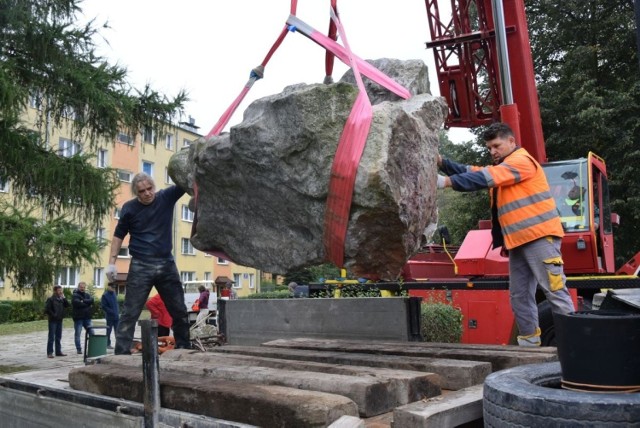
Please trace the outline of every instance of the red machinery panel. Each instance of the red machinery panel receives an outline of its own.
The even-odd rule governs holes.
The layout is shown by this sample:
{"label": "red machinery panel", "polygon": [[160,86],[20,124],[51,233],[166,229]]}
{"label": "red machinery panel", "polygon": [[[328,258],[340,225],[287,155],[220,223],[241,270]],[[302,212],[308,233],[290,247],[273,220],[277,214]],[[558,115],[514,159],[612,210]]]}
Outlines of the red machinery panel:
{"label": "red machinery panel", "polygon": [[453,306],[461,308],[463,315],[463,332],[462,343],[489,344],[509,344],[514,318],[511,310],[508,290],[465,290],[453,292]]}
{"label": "red machinery panel", "polygon": [[454,269],[454,265],[451,259],[457,251],[458,246],[451,246],[449,249],[451,257],[442,246],[429,245],[422,251],[410,259],[403,267],[402,276],[405,281],[420,281],[434,279],[452,279],[456,277]]}
{"label": "red machinery panel", "polygon": [[454,259],[458,268],[458,275],[465,277],[468,276],[508,276],[508,259],[499,255],[500,250],[491,248],[492,243],[491,230],[485,229],[480,230],[473,230],[468,232]]}
{"label": "red machinery panel", "polygon": [[[509,344],[514,326],[514,317],[511,308],[508,290],[480,290],[467,289],[463,290],[454,290],[449,292],[445,290],[409,290],[410,296],[423,297],[425,302],[435,302],[451,304],[452,306],[461,310],[463,317],[463,333],[461,343],[476,344]],[[577,307],[577,289],[570,289],[571,296],[575,307]]]}
{"label": "red machinery panel", "polygon": [[565,264],[564,269],[565,274],[579,274],[587,272],[599,272],[596,264],[597,260],[597,256],[594,252],[596,247],[593,242],[593,234],[588,232],[586,233],[566,233],[562,241],[562,245],[561,250],[563,259]]}
{"label": "red machinery panel", "polygon": [[425,302],[447,303],[461,310],[463,317],[463,330],[462,343],[485,344],[508,344],[513,323],[513,316],[510,306],[508,290],[489,291],[483,290],[456,290],[449,292],[445,290],[409,290],[409,296],[422,297]]}

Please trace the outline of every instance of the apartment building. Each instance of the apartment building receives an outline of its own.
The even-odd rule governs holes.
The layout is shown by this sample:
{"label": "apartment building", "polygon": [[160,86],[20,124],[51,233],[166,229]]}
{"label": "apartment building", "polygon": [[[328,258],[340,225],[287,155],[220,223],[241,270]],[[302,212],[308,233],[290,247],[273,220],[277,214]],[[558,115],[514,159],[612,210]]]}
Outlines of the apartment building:
{"label": "apartment building", "polygon": [[[116,192],[115,199],[117,205],[111,214],[105,217],[101,225],[95,232],[97,238],[110,241],[116,226],[122,205],[134,197],[130,187],[133,176],[141,170],[154,178],[158,191],[173,184],[168,172],[169,159],[178,151],[184,149],[201,137],[193,119],[189,121],[166,127],[164,135],[157,135],[150,129],[136,136],[120,133],[115,142],[107,141],[99,143],[95,150],[95,165],[100,168],[110,167],[116,169],[120,185]],[[174,207],[173,250],[182,281],[211,281],[220,284],[230,282],[236,295],[240,297],[258,292],[260,288],[260,270],[238,265],[231,261],[196,250],[190,242],[191,229],[193,224],[194,214],[189,208],[189,196],[185,194]],[[108,264],[110,247],[106,245],[96,265],[68,266],[60,270],[53,283],[74,289],[79,281],[84,281],[94,288],[96,295],[101,295],[106,285],[105,268]],[[44,124],[39,129],[43,134],[43,144],[58,151],[60,156],[71,156],[81,151],[90,149],[81,142],[70,139],[71,131],[64,126],[59,129],[49,128]],[[126,283],[130,260],[127,237],[124,241],[116,265],[119,273],[117,284],[118,293],[126,293]],[[0,300],[12,300],[31,299],[30,294],[14,293],[10,281],[0,277]],[[25,123],[36,127],[36,106],[33,102],[24,116]],[[0,182],[0,198],[12,198],[10,181]],[[68,120],[73,119],[71,112]]]}

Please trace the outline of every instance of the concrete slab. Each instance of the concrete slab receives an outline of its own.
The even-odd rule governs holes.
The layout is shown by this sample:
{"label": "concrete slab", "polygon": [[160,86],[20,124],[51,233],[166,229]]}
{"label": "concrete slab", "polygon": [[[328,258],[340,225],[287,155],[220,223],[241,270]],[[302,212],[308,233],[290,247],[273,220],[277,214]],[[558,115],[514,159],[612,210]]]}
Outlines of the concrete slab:
{"label": "concrete slab", "polygon": [[443,358],[415,357],[392,355],[381,355],[366,353],[308,350],[287,348],[283,349],[260,346],[228,346],[214,348],[213,352],[217,354],[225,353],[261,356],[285,361],[299,360],[309,362],[313,361],[333,365],[344,365],[374,367],[384,367],[397,369],[430,373],[434,373],[440,376],[441,388],[451,390],[456,390],[482,383],[492,370],[491,363],[482,361],[460,360]]}
{"label": "concrete slab", "polygon": [[225,301],[224,308],[221,312],[221,328],[227,339],[227,343],[233,345],[258,345],[267,340],[304,337],[410,341],[413,335],[410,323],[408,298],[352,298],[330,299],[241,299]]}
{"label": "concrete slab", "polygon": [[[320,375],[316,372],[281,369],[253,365],[249,371],[246,366],[235,366],[233,360],[227,361],[228,365],[223,365],[212,355],[195,351],[182,351],[183,355],[192,357],[184,361],[179,361],[161,357],[160,362],[161,376],[167,373],[179,373],[197,375],[201,382],[227,380],[245,384],[275,385],[341,395],[349,398],[357,404],[360,416],[369,417],[391,411],[398,406],[423,397],[437,396],[440,392],[438,385],[429,379],[429,374],[418,374],[396,373],[396,377],[382,376],[374,376],[370,374],[350,375],[327,373]],[[103,366],[112,366],[111,372],[117,373],[121,366],[134,367],[142,372],[142,360],[133,356],[114,356],[103,360]],[[414,385],[416,390],[411,388],[412,380]],[[433,381],[435,375],[430,375]]]}
{"label": "concrete slab", "polygon": [[482,345],[448,344],[420,342],[390,342],[386,341],[378,342],[332,339],[297,338],[295,339],[282,339],[265,342],[262,346],[286,349],[298,349],[343,352],[370,353],[378,355],[397,355],[411,357],[420,357],[443,358],[489,362],[492,366],[492,371],[496,371],[521,365],[557,361],[558,359],[556,348],[552,347],[530,348],[506,345]]}
{"label": "concrete slab", "polygon": [[[325,427],[344,415],[357,416],[357,409],[354,401],[342,396],[314,391],[309,391],[277,386],[244,383],[220,379],[213,382],[207,382],[200,376],[190,374],[165,372],[160,374],[160,390],[162,406],[191,413],[256,425],[263,427]],[[75,389],[141,402],[143,393],[142,376],[141,370],[137,367],[118,366],[118,370],[113,370],[114,366],[105,364],[72,369],[69,375],[70,386]]]}
{"label": "concrete slab", "polygon": [[482,403],[482,385],[476,385],[471,387],[445,394],[441,396],[412,403],[398,408],[394,410],[392,428],[416,427],[432,428],[455,427],[482,419],[483,412]]}
{"label": "concrete slab", "polygon": [[205,368],[223,366],[267,367],[292,371],[312,372],[326,374],[334,374],[350,376],[356,376],[390,382],[389,395],[395,393],[395,400],[390,396],[391,405],[395,407],[425,398],[441,395],[440,377],[433,373],[385,368],[374,368],[370,367],[320,363],[309,361],[287,360],[246,355],[211,352],[212,353],[203,353],[184,350],[173,350],[162,355],[160,361],[161,367],[168,360],[178,361],[184,363],[187,369],[194,366]]}
{"label": "concrete slab", "polygon": [[[68,375],[70,368],[62,367],[60,368],[16,373],[0,377],[0,426],[8,428],[17,428],[43,426],[59,427],[68,426],[85,426],[93,428],[131,427],[136,428],[144,426],[144,409],[142,404],[119,398],[115,398],[74,390],[69,386]],[[251,428],[255,426],[167,409],[160,409],[159,414],[160,426],[187,426],[191,428]]]}
{"label": "concrete slab", "polygon": [[345,415],[340,418],[336,421],[331,424],[328,428],[365,428],[365,422],[359,418],[351,416],[347,416]]}

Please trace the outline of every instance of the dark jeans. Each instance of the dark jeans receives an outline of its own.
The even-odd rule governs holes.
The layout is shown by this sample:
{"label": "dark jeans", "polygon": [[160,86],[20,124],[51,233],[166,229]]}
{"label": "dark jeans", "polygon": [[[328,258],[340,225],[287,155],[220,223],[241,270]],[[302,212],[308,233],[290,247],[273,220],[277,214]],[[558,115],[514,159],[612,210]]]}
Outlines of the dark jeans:
{"label": "dark jeans", "polygon": [[106,319],[107,331],[106,329],[107,341],[107,346],[111,346],[111,335],[112,329],[114,332],[114,337],[115,337],[118,327],[119,323],[119,319]]}
{"label": "dark jeans", "polygon": [[63,324],[62,320],[57,321],[48,321],[48,333],[47,350],[47,354],[49,355],[54,353],[54,341],[55,343],[55,354],[62,354],[61,347],[61,340]]}
{"label": "dark jeans", "polygon": [[81,334],[83,326],[87,331],[88,330],[90,335],[93,335],[93,330],[91,329],[92,325],[91,323],[91,319],[74,319],[74,334],[75,344],[77,351],[82,351],[81,342]]}
{"label": "dark jeans", "polygon": [[133,258],[129,268],[125,298],[118,328],[116,332],[116,339],[115,354],[130,354],[131,347],[137,321],[145,304],[152,287],[155,286],[173,320],[173,330],[177,348],[190,348],[188,315],[184,301],[184,293],[176,265],[174,260],[144,261]]}
{"label": "dark jeans", "polygon": [[170,328],[165,326],[158,325],[158,337],[170,336]]}

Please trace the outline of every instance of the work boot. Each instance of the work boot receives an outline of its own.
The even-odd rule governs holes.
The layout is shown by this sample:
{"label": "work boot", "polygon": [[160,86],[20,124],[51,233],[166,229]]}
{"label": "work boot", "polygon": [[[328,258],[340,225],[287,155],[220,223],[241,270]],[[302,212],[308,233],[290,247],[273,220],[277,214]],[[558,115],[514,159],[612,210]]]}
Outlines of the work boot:
{"label": "work boot", "polygon": [[532,334],[523,336],[517,336],[518,345],[525,347],[534,347],[541,346],[541,332],[540,328],[536,328],[536,332]]}

